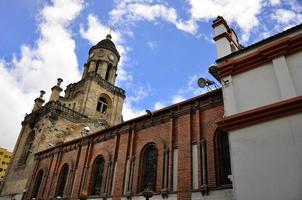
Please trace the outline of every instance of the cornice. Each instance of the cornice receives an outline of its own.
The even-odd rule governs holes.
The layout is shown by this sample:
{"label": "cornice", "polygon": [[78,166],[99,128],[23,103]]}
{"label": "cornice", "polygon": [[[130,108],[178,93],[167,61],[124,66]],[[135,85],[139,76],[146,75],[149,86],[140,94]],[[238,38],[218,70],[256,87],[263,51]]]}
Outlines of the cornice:
{"label": "cornice", "polygon": [[230,75],[236,75],[244,72],[258,67],[266,63],[271,62],[271,60],[280,56],[284,55],[284,56],[292,54],[302,50],[302,34],[298,35],[284,38],[272,43],[267,44],[244,56],[238,58],[234,58],[223,62],[218,64],[218,73],[221,78]]}
{"label": "cornice", "polygon": [[152,115],[145,115],[102,130],[84,137],[72,140],[59,145],[57,147],[45,150],[40,152],[36,154],[36,157],[39,158],[43,155],[53,151],[57,149],[56,153],[61,152],[65,152],[73,150],[74,148],[67,147],[70,145],[78,144],[78,146],[84,146],[84,145],[100,143],[100,142],[112,139],[118,135],[127,133],[132,130],[137,131],[151,127],[168,122],[172,119],[180,117],[197,111],[201,111],[213,108],[214,107],[222,106],[223,104],[221,89],[210,92],[180,103],[171,106],[158,111],[153,112]]}
{"label": "cornice", "polygon": [[285,100],[279,102],[264,106],[254,109],[225,117],[225,118],[217,123],[219,127],[220,127],[227,131],[234,130],[250,126],[256,124],[279,118],[295,114],[300,113],[302,112],[302,96],[297,97]]}

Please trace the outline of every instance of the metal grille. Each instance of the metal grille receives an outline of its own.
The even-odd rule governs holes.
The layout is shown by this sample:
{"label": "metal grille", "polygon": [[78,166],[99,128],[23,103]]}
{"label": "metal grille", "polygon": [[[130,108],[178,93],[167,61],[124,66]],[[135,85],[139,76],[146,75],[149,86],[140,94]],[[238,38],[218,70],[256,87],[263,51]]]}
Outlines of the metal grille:
{"label": "metal grille", "polygon": [[220,132],[218,136],[218,156],[219,162],[218,160],[219,165],[220,179],[220,184],[222,185],[231,184],[231,182],[229,178],[228,177],[231,173],[230,156],[229,147],[228,134],[224,132]]}

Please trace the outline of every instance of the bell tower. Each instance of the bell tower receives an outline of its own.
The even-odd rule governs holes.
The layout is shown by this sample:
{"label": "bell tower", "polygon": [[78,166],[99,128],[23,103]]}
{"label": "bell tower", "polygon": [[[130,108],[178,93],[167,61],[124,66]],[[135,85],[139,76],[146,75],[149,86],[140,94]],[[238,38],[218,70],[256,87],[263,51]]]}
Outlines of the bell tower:
{"label": "bell tower", "polygon": [[117,74],[117,69],[120,58],[120,55],[111,39],[113,39],[109,33],[106,38],[90,48],[87,61],[84,65],[84,68],[81,80],[77,83],[68,85],[65,91],[65,99],[73,99],[72,104],[75,104],[74,109],[82,114],[94,119],[101,119],[106,121],[109,126],[117,124],[121,122],[121,120],[123,101],[125,97],[125,91],[122,89],[115,86]]}
{"label": "bell tower", "polygon": [[83,72],[82,79],[86,77],[88,73],[94,73],[95,75],[99,75],[101,78],[115,86],[115,82],[117,75],[116,70],[117,72],[117,66],[120,59],[120,56],[114,44],[111,40],[112,36],[108,34],[105,39],[101,41],[97,44],[89,49],[89,56],[87,62],[84,66],[85,67]]}

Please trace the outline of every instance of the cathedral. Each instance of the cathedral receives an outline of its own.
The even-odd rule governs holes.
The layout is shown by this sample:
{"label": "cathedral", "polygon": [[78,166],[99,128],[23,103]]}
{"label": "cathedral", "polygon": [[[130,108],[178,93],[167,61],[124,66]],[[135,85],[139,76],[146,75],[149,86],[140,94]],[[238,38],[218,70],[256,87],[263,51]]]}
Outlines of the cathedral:
{"label": "cathedral", "polygon": [[34,199],[80,199],[135,200],[151,199],[158,200],[166,199],[175,200],[251,200],[258,199],[279,200],[288,199],[297,200],[301,198],[301,183],[302,137],[301,133],[302,105],[302,67],[302,24],[245,48],[240,44],[236,34],[222,17],[218,17],[213,23],[218,58],[215,65],[209,67],[209,71],[223,87],[178,103],[124,122],[121,113],[125,96],[124,90],[115,86],[116,73],[120,56],[109,35],[89,50],[89,55],[80,81],[67,86],[64,97],[60,96],[62,79],[58,79],[56,85],[52,87],[49,102],[44,102],[44,90],[36,100],[31,113],[25,116],[9,170],[1,190],[1,199],[29,200]]}

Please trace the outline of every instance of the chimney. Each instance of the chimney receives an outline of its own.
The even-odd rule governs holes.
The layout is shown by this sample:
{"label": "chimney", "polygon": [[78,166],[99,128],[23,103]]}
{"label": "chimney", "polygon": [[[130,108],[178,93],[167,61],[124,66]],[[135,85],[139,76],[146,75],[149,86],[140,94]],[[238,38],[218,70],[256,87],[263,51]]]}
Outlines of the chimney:
{"label": "chimney", "polygon": [[217,59],[221,58],[230,54],[243,48],[243,47],[239,42],[238,38],[234,30],[228,26],[228,25],[224,18],[220,16],[218,16],[213,22],[212,26],[215,32],[215,37],[213,38],[216,44],[217,54]]}

